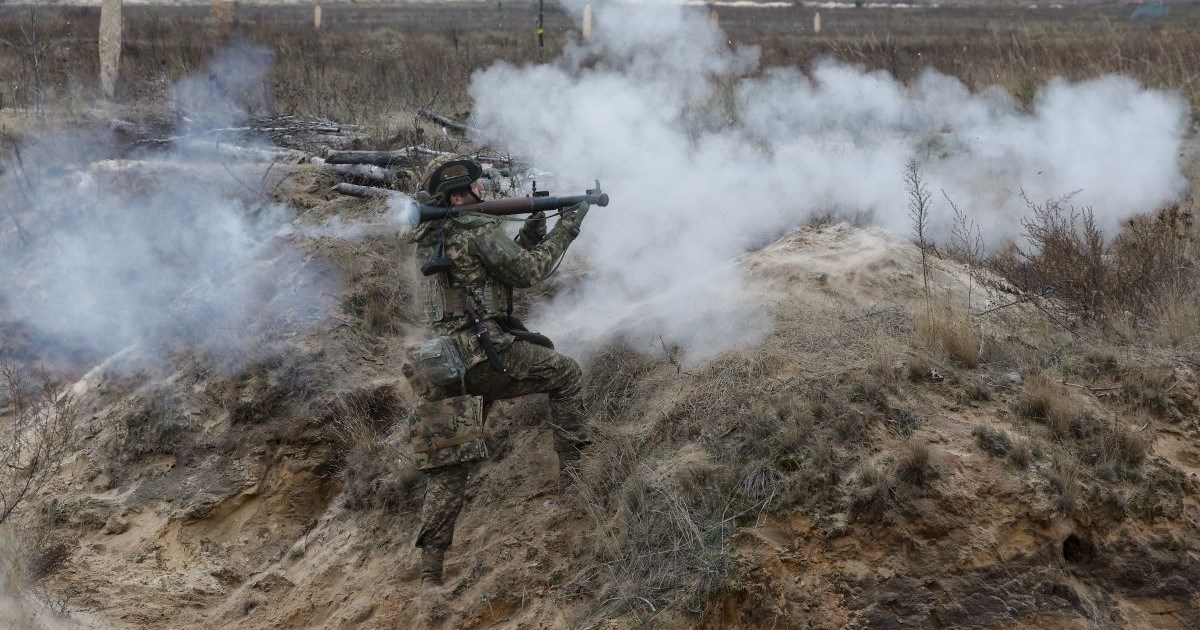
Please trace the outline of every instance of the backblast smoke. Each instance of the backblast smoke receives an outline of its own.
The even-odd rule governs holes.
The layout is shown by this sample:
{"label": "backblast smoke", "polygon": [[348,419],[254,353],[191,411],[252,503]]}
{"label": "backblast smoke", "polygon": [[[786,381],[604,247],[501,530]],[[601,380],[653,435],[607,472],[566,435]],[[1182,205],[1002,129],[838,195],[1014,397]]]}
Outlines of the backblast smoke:
{"label": "backblast smoke", "polygon": [[[338,291],[328,271],[286,240],[277,237],[293,217],[292,209],[267,201],[258,187],[263,175],[236,163],[224,166],[201,155],[196,147],[180,141],[169,152],[147,149],[133,154],[140,160],[91,160],[102,156],[113,141],[105,132],[46,132],[22,144],[15,172],[0,180],[0,199],[6,200],[0,224],[0,319],[23,322],[39,347],[70,346],[99,359],[126,347],[138,346],[141,358],[161,359],[171,348],[202,351],[222,366],[235,367],[252,358],[263,339],[318,320],[327,301],[320,296]],[[171,89],[171,104],[182,123],[178,133],[203,138],[203,130],[244,124],[249,111],[264,104],[261,86],[273,60],[267,50],[241,43],[218,52],[207,72],[184,79]],[[133,360],[130,366],[145,366],[144,360]]]}

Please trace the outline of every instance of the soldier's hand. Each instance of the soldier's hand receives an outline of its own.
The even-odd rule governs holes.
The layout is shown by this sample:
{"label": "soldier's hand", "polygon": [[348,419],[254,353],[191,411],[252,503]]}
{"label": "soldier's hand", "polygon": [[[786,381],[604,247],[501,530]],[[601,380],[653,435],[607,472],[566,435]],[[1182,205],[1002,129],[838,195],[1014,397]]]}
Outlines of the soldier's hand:
{"label": "soldier's hand", "polygon": [[541,243],[547,233],[545,212],[539,211],[530,216],[525,222],[517,237],[517,243],[526,249],[531,249]]}
{"label": "soldier's hand", "polygon": [[559,223],[573,236],[577,236],[580,230],[580,226],[583,220],[586,216],[590,206],[585,201],[562,211]]}

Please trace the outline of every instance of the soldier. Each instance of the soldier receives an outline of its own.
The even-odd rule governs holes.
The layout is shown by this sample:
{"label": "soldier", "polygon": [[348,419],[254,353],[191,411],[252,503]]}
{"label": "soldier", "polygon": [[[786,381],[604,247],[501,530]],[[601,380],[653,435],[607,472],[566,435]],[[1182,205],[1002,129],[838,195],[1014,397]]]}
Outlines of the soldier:
{"label": "soldier", "polygon": [[[575,360],[556,352],[548,338],[528,331],[512,314],[512,289],[532,286],[547,277],[577,234],[588,209],[586,202],[563,211],[554,229],[547,233],[544,212],[528,218],[515,240],[504,232],[502,219],[468,213],[421,225],[412,233],[423,278],[420,294],[422,318],[433,338],[411,352],[404,373],[428,402],[418,408],[413,430],[414,455],[428,480],[416,545],[422,549],[421,573],[423,586],[441,585],[444,552],[451,544],[455,522],[462,506],[469,472],[486,454],[481,434],[484,415],[494,401],[536,393],[548,393],[555,446],[559,459],[561,488],[565,469],[577,462],[588,439],[581,398],[581,371]],[[436,158],[426,169],[419,198],[426,205],[457,206],[481,201],[481,166],[467,156]]]}

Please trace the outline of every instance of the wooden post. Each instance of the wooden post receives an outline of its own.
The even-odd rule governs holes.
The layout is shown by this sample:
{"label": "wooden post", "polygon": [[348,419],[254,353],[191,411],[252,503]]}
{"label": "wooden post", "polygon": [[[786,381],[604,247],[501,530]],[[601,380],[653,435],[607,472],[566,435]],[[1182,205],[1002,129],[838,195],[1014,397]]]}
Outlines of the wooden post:
{"label": "wooden post", "polygon": [[232,21],[232,9],[226,4],[225,0],[212,0],[211,2],[213,14],[219,22],[228,23]]}
{"label": "wooden post", "polygon": [[589,3],[585,5],[583,13],[582,30],[582,37],[585,41],[591,39],[592,33],[592,5]]}
{"label": "wooden post", "polygon": [[719,15],[715,9],[710,9],[710,21],[711,25],[714,30],[719,29]]}
{"label": "wooden post", "polygon": [[544,48],[544,0],[539,0],[539,7],[536,31],[538,45],[539,55],[543,52]]}
{"label": "wooden post", "polygon": [[813,28],[814,34],[820,34],[822,25],[820,12],[815,12],[813,20]]}
{"label": "wooden post", "polygon": [[119,66],[122,44],[122,0],[102,0],[101,13],[99,31],[100,81],[103,94],[108,99],[114,98],[115,86],[119,73]]}
{"label": "wooden post", "polygon": [[322,8],[320,4],[315,4],[313,12],[313,20],[315,30],[320,30],[322,25]]}

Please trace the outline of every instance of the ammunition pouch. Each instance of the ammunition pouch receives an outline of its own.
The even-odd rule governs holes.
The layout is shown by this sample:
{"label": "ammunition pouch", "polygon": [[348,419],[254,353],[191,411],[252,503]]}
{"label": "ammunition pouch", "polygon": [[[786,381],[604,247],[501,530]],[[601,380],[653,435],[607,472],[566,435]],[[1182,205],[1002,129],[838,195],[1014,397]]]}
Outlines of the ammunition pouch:
{"label": "ammunition pouch", "polygon": [[[467,287],[451,286],[446,279],[446,274],[440,273],[423,280],[419,300],[420,317],[423,323],[432,323],[465,316],[466,310],[472,306]],[[498,283],[486,282],[481,287],[482,302],[477,305],[481,315],[492,315],[506,312],[509,308],[509,298],[507,288]]]}
{"label": "ammunition pouch", "polygon": [[483,397],[467,395],[432,401],[416,407],[416,422],[411,426],[410,442],[417,469],[427,470],[444,466],[480,461],[487,457],[487,451],[483,436]]}
{"label": "ammunition pouch", "polygon": [[407,353],[408,360],[403,369],[405,375],[418,393],[427,398],[440,397],[440,391],[461,391],[467,368],[455,342],[451,337],[436,337],[409,349]]}

